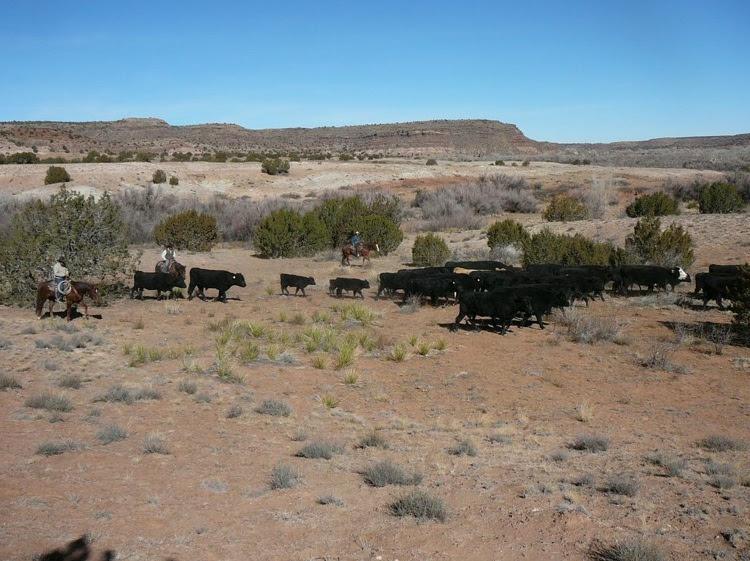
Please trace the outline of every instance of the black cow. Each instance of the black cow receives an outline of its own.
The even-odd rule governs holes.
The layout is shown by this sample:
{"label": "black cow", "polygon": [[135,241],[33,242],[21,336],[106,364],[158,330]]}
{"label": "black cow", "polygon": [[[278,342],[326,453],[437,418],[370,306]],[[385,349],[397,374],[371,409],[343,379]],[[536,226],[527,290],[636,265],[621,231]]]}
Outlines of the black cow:
{"label": "black cow", "polygon": [[144,289],[149,290],[155,290],[157,293],[157,299],[161,299],[161,292],[171,292],[173,288],[186,288],[184,277],[172,274],[151,272],[135,271],[134,276],[134,282],[130,292],[131,299],[137,297],[142,300]]}
{"label": "black cow", "polygon": [[479,260],[475,261],[450,261],[445,263],[445,267],[452,269],[458,268],[474,270],[491,270],[506,269],[507,265],[499,261],[485,260]]}
{"label": "black cow", "polygon": [[231,286],[247,287],[244,277],[241,273],[233,273],[223,270],[214,270],[198,268],[190,268],[190,281],[188,289],[188,299],[192,301],[194,289],[198,289],[197,295],[201,300],[205,300],[204,290],[208,288],[219,290],[217,300],[222,302],[226,302],[226,293]]}
{"label": "black cow", "polygon": [[407,297],[412,296],[430,298],[432,305],[437,305],[438,300],[442,298],[447,301],[455,296],[457,288],[456,282],[452,274],[445,274],[443,275],[419,276],[410,278],[407,283],[404,293],[403,301],[406,301]]}
{"label": "black cow", "polygon": [[696,274],[696,294],[702,291],[703,306],[706,307],[709,300],[715,300],[720,309],[724,309],[723,303],[723,299],[731,299],[746,287],[750,288],[750,276],[703,273]]}
{"label": "black cow", "polygon": [[650,293],[656,287],[666,290],[668,285],[673,290],[680,282],[691,282],[690,276],[680,267],[667,268],[665,267],[645,265],[624,265],[615,270],[615,285],[622,294],[627,294],[630,286],[635,284],[640,287],[645,286]]}
{"label": "black cow", "polygon": [[468,319],[470,323],[475,324],[477,316],[490,318],[490,324],[495,326],[500,325],[500,334],[505,334],[513,320],[518,314],[526,309],[526,303],[519,299],[508,295],[501,295],[491,292],[483,292],[461,291],[458,296],[459,304],[459,311],[451,329],[456,330],[464,318]]}
{"label": "black cow", "polygon": [[329,294],[333,295],[335,290],[336,296],[340,297],[342,295],[342,291],[352,292],[354,297],[359,296],[364,299],[362,290],[370,287],[369,281],[360,279],[337,277],[337,278],[329,280]]}
{"label": "black cow", "polygon": [[280,273],[280,278],[281,292],[286,295],[290,295],[288,289],[290,287],[295,287],[295,296],[301,291],[303,297],[306,296],[305,289],[307,286],[316,285],[315,281],[313,277],[307,277],[291,274]]}

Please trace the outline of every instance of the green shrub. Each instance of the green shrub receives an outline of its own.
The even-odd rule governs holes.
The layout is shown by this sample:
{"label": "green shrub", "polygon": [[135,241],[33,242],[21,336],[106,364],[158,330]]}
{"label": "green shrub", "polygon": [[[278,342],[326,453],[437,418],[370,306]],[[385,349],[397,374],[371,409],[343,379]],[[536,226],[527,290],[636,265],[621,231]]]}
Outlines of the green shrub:
{"label": "green shrub", "polygon": [[146,152],[140,151],[135,154],[135,161],[140,162],[150,162],[154,157],[154,155],[148,152]]}
{"label": "green shrub", "polygon": [[157,225],[154,229],[154,238],[157,244],[164,245],[171,243],[178,249],[185,249],[193,251],[209,251],[217,241],[218,234],[216,218],[206,213],[200,213],[194,210],[189,210],[171,215]]}
{"label": "green shrub", "polygon": [[626,209],[626,213],[629,217],[654,216],[662,216],[679,214],[678,201],[662,191],[637,197]]}
{"label": "green shrub", "polygon": [[[401,202],[397,197],[381,194],[377,194],[366,201],[360,196],[327,199],[312,212],[316,215],[323,224],[328,234],[328,245],[332,248],[338,248],[347,242],[351,232],[356,231],[364,232],[368,228],[372,228],[374,236],[384,232],[384,239],[372,238],[366,235],[362,238],[367,242],[381,244],[381,250],[386,253],[396,248],[401,240],[393,246],[399,236],[395,232],[393,225],[397,230],[401,220]],[[393,224],[386,226],[384,222],[374,221],[373,216],[387,219]]]}
{"label": "green shrub", "polygon": [[418,266],[439,266],[444,264],[449,258],[451,253],[445,241],[440,237],[432,233],[417,236],[412,249],[412,262]]}
{"label": "green shrub", "polygon": [[340,154],[338,158],[341,161],[349,161],[353,159],[354,158],[353,156],[349,154],[343,153],[344,154]]}
{"label": "green shrub", "polygon": [[370,243],[377,243],[382,254],[387,254],[393,251],[400,245],[403,240],[403,234],[397,224],[387,217],[379,215],[370,215],[363,218],[359,223],[358,231],[359,230],[363,240]]}
{"label": "green shrub", "polygon": [[490,248],[501,247],[512,245],[522,248],[526,242],[530,239],[530,236],[521,223],[511,219],[494,222],[488,229],[487,234],[487,242]]}
{"label": "green shrub", "polygon": [[155,184],[159,184],[164,183],[167,181],[167,177],[165,172],[161,169],[157,169],[153,174],[152,178],[152,182]]}
{"label": "green shrub", "polygon": [[27,202],[13,217],[0,246],[0,303],[27,304],[36,292],[37,282],[49,278],[51,266],[59,255],[64,255],[74,278],[85,278],[98,283],[110,281],[119,276],[130,274],[134,265],[133,260],[128,250],[127,229],[119,208],[106,193],[97,199],[70,192],[63,187],[46,202],[39,200]]}
{"label": "green shrub", "polygon": [[50,166],[47,171],[44,182],[46,185],[58,183],[63,183],[71,181],[70,176],[64,167]]}
{"label": "green shrub", "polygon": [[583,220],[589,218],[589,212],[586,206],[581,202],[574,198],[567,195],[556,195],[550,202],[548,206],[543,213],[543,218],[548,221],[560,221],[565,222],[570,221]]}
{"label": "green shrub", "polygon": [[546,228],[538,233],[532,235],[525,244],[523,260],[524,265],[547,263],[556,263],[566,265],[609,265],[616,250],[610,243],[595,242],[580,234],[576,234],[572,236],[564,234],[555,234]]}
{"label": "green shrub", "polygon": [[426,161],[426,165],[429,166],[433,166],[437,165],[437,161],[434,159],[431,158]]}
{"label": "green shrub", "polygon": [[169,185],[172,186],[176,186],[179,184],[179,180],[177,176],[171,176],[169,179]]}
{"label": "green shrub", "polygon": [[261,255],[272,258],[301,256],[310,255],[325,248],[327,244],[328,234],[323,223],[319,219],[315,213],[308,213],[301,215],[297,210],[280,209],[269,214],[258,226],[253,235],[253,244]]}
{"label": "green shrub", "polygon": [[[219,151],[219,152],[214,153],[213,157],[213,161],[219,163],[223,163],[227,161],[228,155],[224,152]],[[288,171],[288,166],[287,169]]]}
{"label": "green shrub", "polygon": [[732,311],[734,315],[734,324],[738,331],[750,340],[750,267],[746,264],[742,270],[742,275],[743,281],[739,284],[739,288],[731,295],[732,303]]}
{"label": "green shrub", "polygon": [[31,164],[38,163],[39,159],[37,155],[32,152],[21,152],[19,153],[9,154],[5,159],[7,164]]}
{"label": "green shrub", "polygon": [[700,189],[698,200],[700,213],[719,213],[723,214],[737,212],[741,211],[745,205],[736,187],[732,184],[716,182],[711,184],[705,185]]}
{"label": "green shrub", "polygon": [[502,160],[496,160],[494,163],[495,166],[505,166],[505,162]]}
{"label": "green shrub", "polygon": [[264,158],[261,165],[261,171],[270,175],[276,175],[282,173],[288,173],[290,168],[289,161],[279,158]]}
{"label": "green shrub", "polygon": [[647,217],[638,221],[634,228],[633,233],[626,238],[625,250],[634,256],[636,262],[666,266],[678,266],[686,267],[692,264],[694,260],[692,237],[680,225],[672,224],[662,232],[659,218],[653,217]]}

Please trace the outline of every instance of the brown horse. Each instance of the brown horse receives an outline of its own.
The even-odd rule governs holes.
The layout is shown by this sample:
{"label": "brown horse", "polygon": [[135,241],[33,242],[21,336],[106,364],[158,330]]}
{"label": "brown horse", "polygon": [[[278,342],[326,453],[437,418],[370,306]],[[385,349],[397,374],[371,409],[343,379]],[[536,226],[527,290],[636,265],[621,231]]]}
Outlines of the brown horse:
{"label": "brown horse", "polygon": [[[362,264],[370,261],[370,254],[374,252],[380,252],[378,243],[360,244],[359,249],[359,254],[362,258]],[[350,244],[346,244],[342,249],[342,254],[341,265],[351,265],[350,258],[356,255],[356,249]]]}
{"label": "brown horse", "polygon": [[[86,303],[83,299],[86,296],[93,300],[97,305],[100,305],[100,299],[97,287],[93,284],[79,281],[71,282],[71,291],[65,297],[67,322],[72,320],[71,313],[74,304],[83,304],[85,316],[88,320],[88,307]],[[43,309],[45,301],[49,301],[49,315],[52,316],[52,312],[56,299],[55,288],[53,282],[43,282],[38,285],[36,301],[36,314],[40,320],[43,316]]]}
{"label": "brown horse", "polygon": [[165,262],[160,260],[155,267],[155,272],[160,273],[166,273],[172,275],[176,277],[185,277],[186,267],[173,259],[168,262],[168,266],[165,271],[162,264]]}

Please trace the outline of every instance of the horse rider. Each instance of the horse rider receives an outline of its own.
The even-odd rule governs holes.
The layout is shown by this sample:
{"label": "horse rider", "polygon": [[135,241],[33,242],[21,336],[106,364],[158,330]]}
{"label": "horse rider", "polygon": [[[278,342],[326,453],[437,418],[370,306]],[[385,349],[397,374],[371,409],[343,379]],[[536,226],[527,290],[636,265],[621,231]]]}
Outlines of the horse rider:
{"label": "horse rider", "polygon": [[359,258],[359,253],[361,242],[362,244],[362,239],[359,231],[355,231],[353,235],[352,235],[350,239],[350,243],[353,248],[355,252],[355,256]]}
{"label": "horse rider", "polygon": [[165,247],[161,254],[161,258],[160,267],[162,272],[168,273],[172,262],[177,260],[176,252],[174,248],[172,243],[168,243]]}
{"label": "horse rider", "polygon": [[66,286],[62,283],[68,284],[69,280],[69,271],[66,266],[66,262],[64,256],[59,256],[53,267],[53,274],[56,302],[64,302],[65,298],[65,294],[60,289],[61,285]]}

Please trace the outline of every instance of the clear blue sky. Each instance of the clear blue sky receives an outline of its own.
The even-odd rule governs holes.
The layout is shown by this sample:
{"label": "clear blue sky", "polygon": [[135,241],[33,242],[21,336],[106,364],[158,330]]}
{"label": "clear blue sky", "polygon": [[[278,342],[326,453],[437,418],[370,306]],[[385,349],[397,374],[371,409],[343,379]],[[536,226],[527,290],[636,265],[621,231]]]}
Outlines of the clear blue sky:
{"label": "clear blue sky", "polygon": [[592,1],[438,1],[314,2],[128,1],[38,0],[34,2],[0,2],[0,36],[4,50],[0,67],[0,120],[106,120],[132,116],[157,116],[176,124],[232,122],[253,128],[355,124],[445,118],[486,118],[515,123],[532,139],[559,141],[595,141],[750,132],[750,0]]}

